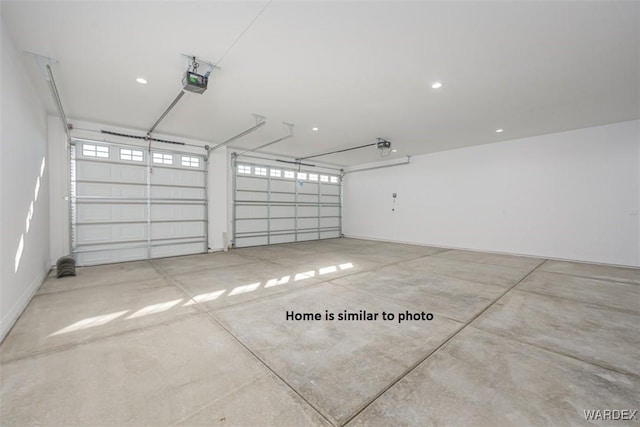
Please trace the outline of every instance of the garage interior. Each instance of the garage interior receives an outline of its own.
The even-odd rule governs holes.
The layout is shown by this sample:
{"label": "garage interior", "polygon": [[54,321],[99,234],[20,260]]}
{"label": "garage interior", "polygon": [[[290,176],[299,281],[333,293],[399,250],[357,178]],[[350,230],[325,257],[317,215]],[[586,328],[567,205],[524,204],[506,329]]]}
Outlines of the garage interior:
{"label": "garage interior", "polygon": [[[0,425],[593,425],[637,423],[640,397],[640,3],[636,2],[94,2],[25,2],[1,1],[0,220]],[[58,277],[57,260],[70,256],[73,274]]]}

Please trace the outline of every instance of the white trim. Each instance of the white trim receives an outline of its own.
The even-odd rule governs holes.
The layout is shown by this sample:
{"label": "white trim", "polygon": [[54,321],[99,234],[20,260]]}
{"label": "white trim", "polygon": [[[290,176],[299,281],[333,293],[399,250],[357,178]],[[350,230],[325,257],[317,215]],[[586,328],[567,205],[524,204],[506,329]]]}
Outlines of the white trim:
{"label": "white trim", "polygon": [[568,262],[595,265],[628,268],[636,269],[640,271],[640,267],[633,265],[620,264],[602,263],[586,260],[574,259],[551,257],[538,255],[514,253],[479,249],[475,248],[458,247],[454,246],[445,246],[434,244],[412,242],[399,240],[381,239],[361,236],[349,235],[344,235],[344,238],[349,238],[372,241],[403,244],[418,246],[438,248],[448,250],[459,250],[473,252],[478,252],[490,254],[506,255],[531,258],[543,260]]}
{"label": "white trim", "polygon": [[2,342],[35,295],[37,291],[44,282],[51,270],[48,265],[44,265],[41,274],[36,277],[12,307],[0,321],[0,342]]}

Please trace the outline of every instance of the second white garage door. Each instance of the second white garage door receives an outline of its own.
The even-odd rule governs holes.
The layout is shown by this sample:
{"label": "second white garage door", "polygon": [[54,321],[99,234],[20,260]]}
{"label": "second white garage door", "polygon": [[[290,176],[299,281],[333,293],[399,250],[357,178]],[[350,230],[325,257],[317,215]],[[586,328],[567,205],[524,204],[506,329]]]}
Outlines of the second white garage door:
{"label": "second white garage door", "polygon": [[241,247],[341,237],[341,177],[337,174],[332,174],[318,170],[296,170],[273,166],[249,163],[238,160],[235,167],[234,210],[234,247]]}

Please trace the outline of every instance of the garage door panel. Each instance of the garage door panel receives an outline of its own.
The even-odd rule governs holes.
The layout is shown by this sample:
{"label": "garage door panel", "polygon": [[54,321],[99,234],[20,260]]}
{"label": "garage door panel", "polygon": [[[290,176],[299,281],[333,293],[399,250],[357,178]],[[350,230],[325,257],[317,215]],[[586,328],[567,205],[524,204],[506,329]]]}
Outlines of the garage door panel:
{"label": "garage door panel", "polygon": [[237,178],[236,185],[236,189],[243,190],[254,190],[267,191],[269,183],[267,179],[259,178],[253,178],[241,176]]}
{"label": "garage door panel", "polygon": [[298,232],[297,235],[297,241],[319,240],[319,233],[315,231],[311,232]]}
{"label": "garage door panel", "polygon": [[296,209],[295,206],[288,206],[272,205],[270,208],[270,216],[273,218],[290,217],[294,217],[296,213]]}
{"label": "garage door panel", "polygon": [[125,182],[138,183],[142,184],[146,183],[146,167],[142,166],[122,164],[102,163],[98,161],[84,161],[78,160],[76,166],[76,172],[79,180],[113,182]]}
{"label": "garage door panel", "polygon": [[286,243],[295,242],[296,236],[296,235],[292,233],[290,234],[275,234],[271,236],[270,237],[270,243],[273,244]]}
{"label": "garage door panel", "polygon": [[268,225],[268,220],[266,219],[260,220],[262,219],[254,219],[250,220],[246,220],[238,221],[236,225],[236,230],[238,233],[253,232],[260,232],[267,229]]}
{"label": "garage door panel", "polygon": [[320,221],[320,228],[333,227],[339,227],[340,225],[340,218],[326,218],[322,217]]}
{"label": "garage door panel", "polygon": [[321,239],[332,238],[336,238],[340,237],[340,231],[338,230],[335,230],[331,231],[321,231],[320,233],[320,237]]}
{"label": "garage door panel", "polygon": [[176,256],[185,255],[203,252],[204,242],[199,242],[195,243],[173,243],[170,245],[155,246],[151,248],[151,258],[159,258]]}
{"label": "garage door panel", "polygon": [[340,202],[340,198],[339,196],[327,195],[322,195],[320,201],[321,199],[321,204],[339,204]]}
{"label": "garage door panel", "polygon": [[340,208],[336,206],[321,206],[320,209],[321,217],[329,216],[331,217],[336,216],[340,216]]}
{"label": "garage door panel", "polygon": [[92,265],[107,264],[117,262],[140,260],[146,258],[147,254],[147,249],[143,247],[139,247],[135,248],[115,249],[105,249],[98,251],[76,253],[76,260],[78,265],[88,266]]}
{"label": "garage door panel", "polygon": [[146,218],[147,208],[145,204],[119,204],[97,203],[78,204],[76,211],[77,223],[93,222],[120,221],[135,221],[146,222]]}
{"label": "garage door panel", "polygon": [[112,176],[114,180],[121,181],[126,181],[131,182],[142,183],[146,182],[146,174],[147,168],[138,166],[116,166],[112,171]]}
{"label": "garage door panel", "polygon": [[305,193],[310,194],[317,195],[318,193],[319,184],[316,183],[304,182],[303,185],[299,185],[298,189],[298,193]]}
{"label": "garage door panel", "polygon": [[151,184],[166,185],[193,186],[204,187],[205,183],[205,175],[203,171],[183,169],[172,169],[160,167],[154,167],[151,176]]}
{"label": "garage door panel", "polygon": [[87,224],[85,225],[77,225],[76,232],[76,239],[77,245],[99,244],[138,241],[147,239],[147,229],[144,225],[138,224]]}
{"label": "garage door panel", "polygon": [[200,237],[204,235],[205,221],[194,221],[192,222],[155,222],[151,224],[152,235],[152,239],[172,239],[194,237]]}
{"label": "garage door panel", "polygon": [[236,236],[236,240],[235,245],[237,247],[246,247],[263,245],[267,245],[269,242],[267,236],[259,237],[248,237]]}
{"label": "garage door panel", "polygon": [[294,203],[295,201],[295,194],[293,193],[274,193],[272,192],[270,196],[272,202],[283,202]]}
{"label": "garage door panel", "polygon": [[274,219],[272,218],[270,222],[271,231],[294,230],[295,228],[296,222],[294,218]]}
{"label": "garage door panel", "polygon": [[321,184],[321,193],[324,195],[335,195],[339,196],[340,194],[340,186],[338,185],[325,184]]}
{"label": "garage door panel", "polygon": [[292,180],[287,181],[285,180],[271,180],[271,192],[284,192],[295,193],[296,182]]}
{"label": "garage door panel", "polygon": [[242,205],[236,207],[236,218],[254,218],[258,217],[263,218],[268,216],[268,207],[263,205]]}
{"label": "garage door panel", "polygon": [[191,199],[204,200],[206,196],[204,188],[176,187],[154,186],[151,189],[151,195],[152,199]]}
{"label": "garage door panel", "polygon": [[317,203],[318,201],[318,195],[316,194],[298,194],[298,201],[302,203]]}
{"label": "garage door panel", "polygon": [[242,191],[238,191],[239,199],[239,200],[248,201],[254,201],[252,202],[258,201],[262,202],[263,201],[267,201],[269,196],[267,192]]}
{"label": "garage door panel", "polygon": [[297,223],[298,229],[303,229],[318,228],[318,224],[319,224],[318,218],[298,218]]}
{"label": "garage door panel", "polygon": [[182,205],[170,204],[159,204],[151,206],[151,217],[152,221],[173,220],[177,219],[186,220],[199,220],[205,218],[205,206],[201,205],[194,205],[186,204]]}
{"label": "garage door panel", "polygon": [[301,217],[317,217],[318,215],[318,206],[298,206],[297,211],[298,216]]}
{"label": "garage door panel", "polygon": [[108,197],[127,198],[142,199],[146,198],[146,184],[135,185],[125,184],[99,183],[77,182],[76,185],[76,195],[82,197],[82,196],[101,197]]}

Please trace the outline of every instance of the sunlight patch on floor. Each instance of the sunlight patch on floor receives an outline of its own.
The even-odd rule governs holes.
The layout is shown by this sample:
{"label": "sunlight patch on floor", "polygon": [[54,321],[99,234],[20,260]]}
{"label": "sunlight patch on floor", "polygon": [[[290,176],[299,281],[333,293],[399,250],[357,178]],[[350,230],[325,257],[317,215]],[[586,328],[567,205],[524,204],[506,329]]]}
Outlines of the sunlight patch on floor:
{"label": "sunlight patch on floor", "polygon": [[297,273],[294,277],[294,281],[298,281],[307,279],[315,276],[315,272],[316,271],[312,270],[310,271],[309,271],[301,273]]}
{"label": "sunlight patch on floor", "polygon": [[267,288],[282,285],[288,283],[290,280],[291,276],[285,276],[279,279],[272,279],[268,280],[264,287]]}
{"label": "sunlight patch on floor", "polygon": [[121,311],[103,315],[87,318],[79,321],[49,335],[49,337],[86,329],[95,327],[103,325],[110,322],[115,319],[125,314],[131,310],[125,310]]}
{"label": "sunlight patch on floor", "polygon": [[317,271],[319,271],[319,275],[322,275],[338,271],[336,266],[330,266],[328,267],[321,268]]}
{"label": "sunlight patch on floor", "polygon": [[256,283],[235,287],[229,294],[229,296],[237,295],[240,294],[254,291],[260,286],[261,282],[256,282]]}
{"label": "sunlight patch on floor", "polygon": [[220,297],[227,290],[223,288],[223,290],[197,295],[192,298],[193,299],[188,301],[182,306],[185,307],[199,303],[210,301],[212,301]]}
{"label": "sunlight patch on floor", "polygon": [[144,307],[132,314],[126,318],[127,320],[137,318],[148,315],[163,312],[168,310],[180,303],[184,299],[179,299],[161,303],[155,304]]}
{"label": "sunlight patch on floor", "polygon": [[[318,268],[318,270],[311,270],[293,275],[287,275],[280,278],[273,278],[266,281],[264,285],[264,289],[283,285],[294,282],[312,278],[316,276],[316,271],[319,276],[353,268],[353,263],[342,263],[344,264],[334,265]],[[83,319],[49,335],[49,337],[104,325],[122,316],[132,310],[125,310],[108,314]],[[180,304],[185,299],[181,298],[165,302],[148,305],[136,311],[124,319],[129,320],[138,318],[167,311]],[[203,303],[216,300],[224,295],[227,290],[223,289],[194,296],[183,304],[182,307],[187,307],[199,303]],[[232,296],[257,291],[263,282],[256,282],[245,285],[238,286],[229,292],[227,296]],[[19,246],[19,252],[16,257],[16,271],[22,251],[23,238]]]}

